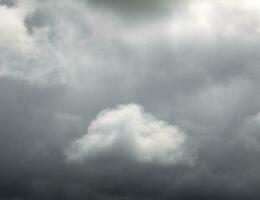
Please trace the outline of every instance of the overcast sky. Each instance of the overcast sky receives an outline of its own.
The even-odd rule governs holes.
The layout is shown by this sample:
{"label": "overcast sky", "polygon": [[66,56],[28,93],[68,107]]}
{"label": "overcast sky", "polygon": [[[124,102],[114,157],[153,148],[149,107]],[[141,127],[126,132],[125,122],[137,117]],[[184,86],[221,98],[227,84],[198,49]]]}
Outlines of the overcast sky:
{"label": "overcast sky", "polygon": [[260,194],[260,2],[256,0],[57,0],[0,0],[0,200],[164,200],[168,199],[195,200],[232,200],[259,200]]}

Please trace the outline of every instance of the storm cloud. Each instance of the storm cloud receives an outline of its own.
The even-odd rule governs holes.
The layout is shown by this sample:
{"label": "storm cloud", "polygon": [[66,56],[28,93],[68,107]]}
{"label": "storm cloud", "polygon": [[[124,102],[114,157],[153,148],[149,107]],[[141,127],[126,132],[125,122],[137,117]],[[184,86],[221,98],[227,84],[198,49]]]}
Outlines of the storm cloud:
{"label": "storm cloud", "polygon": [[260,134],[260,70],[259,66],[260,50],[260,3],[256,0],[189,0],[185,1],[171,0],[120,0],[75,0],[47,1],[20,0],[12,1],[0,0],[0,199],[6,200],[21,199],[94,199],[233,199],[259,199]]}

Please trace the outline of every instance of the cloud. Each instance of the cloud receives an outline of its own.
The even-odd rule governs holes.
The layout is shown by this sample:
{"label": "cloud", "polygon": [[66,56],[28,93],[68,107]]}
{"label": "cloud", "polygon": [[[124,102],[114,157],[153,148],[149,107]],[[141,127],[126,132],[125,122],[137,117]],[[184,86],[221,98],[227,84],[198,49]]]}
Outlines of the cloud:
{"label": "cloud", "polygon": [[106,0],[108,1],[102,0],[87,0],[89,1],[85,1],[91,6],[94,6],[94,8],[105,11],[109,11],[114,14],[118,15],[124,20],[128,22],[140,23],[151,19],[155,20],[159,18],[159,19],[164,17],[170,14],[172,10],[172,9],[176,8],[179,3],[181,2],[185,2],[186,1],[172,0],[148,0],[150,1],[144,0]]}
{"label": "cloud", "polygon": [[3,6],[11,7],[15,5],[16,4],[16,0],[0,0],[0,5],[5,5]]}
{"label": "cloud", "polygon": [[[170,0],[96,0],[26,1],[0,0],[0,168],[0,199],[120,199],[259,199],[260,139],[259,135],[260,87],[259,49],[260,5],[258,0],[199,0],[180,1]],[[139,104],[126,104],[129,102],[136,102]],[[195,159],[190,158],[194,152]]]}
{"label": "cloud", "polygon": [[3,49],[13,49],[17,51],[26,51],[30,50],[31,47],[32,49],[32,42],[30,37],[27,33],[26,29],[23,23],[23,13],[21,9],[14,8],[10,8],[3,6],[0,5],[0,13],[1,17],[0,22],[0,47]]}
{"label": "cloud", "polygon": [[158,120],[152,115],[144,112],[143,108],[135,104],[127,104],[125,105],[120,105],[113,109],[107,109],[101,112],[94,121],[92,121],[88,129],[88,133],[75,141],[67,152],[67,156],[69,160],[75,161],[89,159],[98,157],[101,155],[111,154],[116,155],[125,159],[131,159],[144,162],[174,163],[185,159],[183,145],[185,141],[185,134],[177,127],[171,125],[166,122]]}

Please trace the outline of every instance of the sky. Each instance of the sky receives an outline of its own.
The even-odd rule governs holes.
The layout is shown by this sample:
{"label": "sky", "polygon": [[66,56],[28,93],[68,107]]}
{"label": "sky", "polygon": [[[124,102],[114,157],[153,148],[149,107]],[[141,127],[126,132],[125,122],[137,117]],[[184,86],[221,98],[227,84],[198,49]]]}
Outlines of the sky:
{"label": "sky", "polygon": [[260,196],[260,59],[260,2],[256,0],[62,0],[58,1],[46,0],[0,0],[0,200],[81,200],[85,199],[98,200],[166,200],[170,199],[193,200],[232,200],[258,200]]}

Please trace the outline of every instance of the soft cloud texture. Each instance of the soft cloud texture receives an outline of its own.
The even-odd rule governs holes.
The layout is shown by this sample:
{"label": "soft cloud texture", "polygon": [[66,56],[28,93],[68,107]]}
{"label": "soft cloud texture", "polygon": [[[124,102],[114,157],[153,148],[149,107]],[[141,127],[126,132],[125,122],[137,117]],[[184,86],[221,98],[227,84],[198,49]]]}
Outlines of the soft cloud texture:
{"label": "soft cloud texture", "polygon": [[92,121],[88,129],[88,133],[73,143],[72,146],[67,153],[69,160],[81,160],[98,157],[103,154],[112,154],[117,155],[126,159],[133,159],[141,162],[145,162],[174,163],[185,159],[183,144],[185,140],[185,136],[179,128],[170,125],[166,122],[158,120],[150,114],[144,112],[143,108],[134,104],[129,104],[127,105],[121,105],[113,109],[106,110],[101,112],[94,121]]}
{"label": "soft cloud texture", "polygon": [[[260,48],[260,5],[258,0],[99,0],[0,0],[0,199],[66,200],[149,199],[229,199],[259,199],[260,139],[259,113],[260,109],[260,70],[259,66]],[[143,137],[142,132],[150,133],[150,137]],[[103,140],[106,147],[95,139]],[[130,104],[134,102],[142,107]]]}
{"label": "soft cloud texture", "polygon": [[0,30],[1,36],[0,45],[2,49],[12,48],[15,51],[25,51],[29,49],[32,44],[31,37],[27,34],[26,29],[23,23],[23,14],[21,10],[13,8],[8,8],[4,6],[0,6],[0,13],[1,17],[0,24]]}

